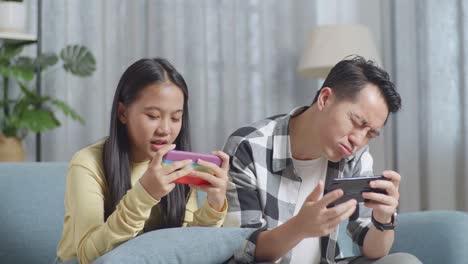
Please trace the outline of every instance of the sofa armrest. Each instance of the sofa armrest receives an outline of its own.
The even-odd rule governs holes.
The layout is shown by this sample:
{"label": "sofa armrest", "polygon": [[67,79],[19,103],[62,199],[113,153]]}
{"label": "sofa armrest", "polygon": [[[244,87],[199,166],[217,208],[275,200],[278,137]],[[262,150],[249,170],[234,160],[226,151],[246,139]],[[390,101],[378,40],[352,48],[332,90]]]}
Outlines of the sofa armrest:
{"label": "sofa armrest", "polygon": [[64,212],[64,200],[66,173],[68,164],[63,162],[55,163],[50,162],[26,163],[0,163],[0,243],[0,263],[50,263],[55,259],[57,243],[59,242],[62,232]]}
{"label": "sofa armrest", "polygon": [[413,254],[417,257],[424,263],[459,263],[464,260],[468,260],[468,235],[468,214],[463,212],[451,211],[427,211],[423,212],[404,213],[399,216],[395,240],[391,252],[404,252]]}

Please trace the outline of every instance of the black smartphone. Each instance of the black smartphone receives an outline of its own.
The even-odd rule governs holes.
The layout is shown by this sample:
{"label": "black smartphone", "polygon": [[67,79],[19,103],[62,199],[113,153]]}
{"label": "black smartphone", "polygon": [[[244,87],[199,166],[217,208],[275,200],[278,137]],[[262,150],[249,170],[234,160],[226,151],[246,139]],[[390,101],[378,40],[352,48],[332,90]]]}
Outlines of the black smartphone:
{"label": "black smartphone", "polygon": [[368,185],[371,181],[380,180],[391,180],[381,175],[365,177],[339,178],[333,179],[330,185],[326,187],[325,193],[331,192],[337,189],[342,189],[344,193],[343,196],[338,199],[330,204],[329,203],[329,208],[339,204],[347,201],[354,198],[358,202],[366,202],[367,199],[362,198],[362,192],[374,192],[378,193],[387,194],[387,193],[384,189],[372,188]]}

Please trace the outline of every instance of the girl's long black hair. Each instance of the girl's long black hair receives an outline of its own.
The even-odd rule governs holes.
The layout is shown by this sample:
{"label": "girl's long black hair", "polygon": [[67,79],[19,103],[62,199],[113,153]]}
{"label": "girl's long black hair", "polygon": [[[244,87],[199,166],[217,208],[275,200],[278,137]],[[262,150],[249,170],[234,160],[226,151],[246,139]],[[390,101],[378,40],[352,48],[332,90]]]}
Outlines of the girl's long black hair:
{"label": "girl's long black hair", "polygon": [[[188,99],[188,91],[186,83],[182,76],[167,60],[160,58],[152,59],[141,59],[130,66],[123,74],[118,84],[114,97],[111,114],[110,131],[109,136],[104,143],[103,156],[103,163],[105,176],[108,187],[108,192],[105,197],[104,219],[106,219],[115,211],[116,207],[126,193],[131,187],[131,178],[130,141],[126,126],[119,121],[118,114],[118,105],[121,101],[126,107],[133,103],[136,99],[139,93],[147,86],[156,83],[161,83],[169,81],[176,85],[183,92],[184,98],[182,124],[180,132],[174,143],[178,150],[190,151],[189,126]],[[169,194],[162,198],[160,202],[162,219],[162,228],[173,227],[179,227],[182,225],[185,215],[186,200],[190,189],[187,185],[181,184],[176,184],[176,186]]]}

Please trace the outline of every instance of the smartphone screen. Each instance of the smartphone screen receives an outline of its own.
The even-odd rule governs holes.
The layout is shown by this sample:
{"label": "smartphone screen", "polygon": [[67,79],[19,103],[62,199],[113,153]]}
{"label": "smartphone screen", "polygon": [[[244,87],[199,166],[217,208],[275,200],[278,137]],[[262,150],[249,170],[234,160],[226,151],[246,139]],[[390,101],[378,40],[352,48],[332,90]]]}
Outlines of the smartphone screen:
{"label": "smartphone screen", "polygon": [[191,152],[172,150],[173,151],[169,151],[163,158],[163,161],[167,163],[188,159],[190,159],[194,162],[195,162],[199,159],[216,164],[216,165],[221,166],[222,161],[218,156],[206,154]]}
{"label": "smartphone screen", "polygon": [[330,185],[326,187],[325,193],[331,192],[337,189],[343,189],[344,195],[329,205],[331,207],[336,205],[347,201],[354,198],[358,202],[365,202],[362,196],[362,192],[374,192],[386,194],[386,190],[372,188],[368,185],[371,181],[380,180],[390,180],[384,176],[378,175],[379,176],[361,177],[343,178],[339,178],[333,179]]}
{"label": "smartphone screen", "polygon": [[[219,157],[214,155],[204,154],[192,152],[180,151],[172,150],[167,153],[163,158],[163,165],[167,165],[173,162],[183,160],[190,159],[193,161],[191,165],[189,165],[192,169],[212,174],[215,173],[210,169],[205,167],[198,164],[197,161],[199,159],[216,164],[216,165],[221,167],[222,161]],[[188,175],[175,180],[174,182],[183,184],[204,185],[210,185],[210,183],[202,179]]]}

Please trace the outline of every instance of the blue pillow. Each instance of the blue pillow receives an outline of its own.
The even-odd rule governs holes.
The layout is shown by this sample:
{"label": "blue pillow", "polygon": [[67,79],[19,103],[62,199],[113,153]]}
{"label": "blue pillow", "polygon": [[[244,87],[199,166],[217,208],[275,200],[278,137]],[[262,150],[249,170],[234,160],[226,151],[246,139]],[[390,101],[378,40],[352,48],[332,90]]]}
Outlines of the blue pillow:
{"label": "blue pillow", "polygon": [[111,263],[198,263],[222,263],[231,258],[235,251],[241,247],[244,240],[256,229],[240,228],[191,227],[184,228],[174,228],[157,230],[142,235],[128,241],[99,258],[94,263],[100,264]]}

